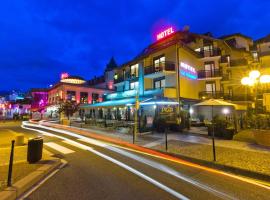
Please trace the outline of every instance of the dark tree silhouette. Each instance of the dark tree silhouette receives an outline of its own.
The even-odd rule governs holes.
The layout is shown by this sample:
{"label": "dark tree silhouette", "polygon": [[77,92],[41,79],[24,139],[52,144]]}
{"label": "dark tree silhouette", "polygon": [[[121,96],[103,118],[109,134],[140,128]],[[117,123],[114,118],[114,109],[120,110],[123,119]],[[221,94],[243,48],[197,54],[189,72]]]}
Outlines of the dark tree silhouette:
{"label": "dark tree silhouette", "polygon": [[60,106],[58,112],[60,113],[58,114],[62,113],[66,114],[64,115],[67,116],[69,121],[70,117],[71,116],[78,110],[79,106],[79,104],[77,104],[77,103],[73,101],[68,100],[64,102],[60,102]]}

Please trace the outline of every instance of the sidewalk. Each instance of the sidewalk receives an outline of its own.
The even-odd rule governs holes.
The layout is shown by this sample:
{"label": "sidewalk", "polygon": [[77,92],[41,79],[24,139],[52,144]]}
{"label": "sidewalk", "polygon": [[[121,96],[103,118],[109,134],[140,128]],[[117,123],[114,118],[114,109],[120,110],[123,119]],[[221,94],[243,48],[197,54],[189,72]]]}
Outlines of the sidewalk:
{"label": "sidewalk", "polygon": [[[216,153],[217,161],[213,164],[212,139],[206,136],[201,136],[190,133],[168,133],[168,149],[167,153],[178,155],[182,158],[195,159],[196,162],[210,163],[212,165],[218,165],[228,167],[234,169],[239,169],[264,175],[270,176],[270,148],[260,146],[250,142],[244,142],[240,141],[216,139]],[[165,135],[156,133],[154,134],[138,135],[135,144],[156,150],[165,152]],[[116,131],[107,131],[103,128],[87,128],[83,126],[83,128],[77,128],[88,132],[92,134],[102,135],[132,143],[133,136],[129,134],[120,133]]]}
{"label": "sidewalk", "polygon": [[[20,146],[15,145],[14,150],[14,154],[12,176],[12,187],[7,187],[7,182],[9,163],[11,148],[11,140],[15,139],[15,138],[18,133],[8,129],[8,126],[4,126],[1,123],[0,132],[0,199],[14,199],[24,192],[37,182],[43,177],[51,172],[55,168],[61,164],[60,159],[52,157],[51,153],[44,149],[43,148],[43,153],[42,160],[38,162],[30,165],[27,161],[27,145],[25,144]],[[27,139],[26,137],[24,142],[26,143]]]}

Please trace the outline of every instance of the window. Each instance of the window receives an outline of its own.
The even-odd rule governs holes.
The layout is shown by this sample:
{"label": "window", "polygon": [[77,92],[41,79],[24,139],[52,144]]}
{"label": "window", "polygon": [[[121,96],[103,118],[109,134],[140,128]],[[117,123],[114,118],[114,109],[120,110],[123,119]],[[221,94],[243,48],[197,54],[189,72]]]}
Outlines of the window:
{"label": "window", "polygon": [[162,71],[164,66],[165,66],[165,56],[160,56],[156,58],[154,58],[154,63],[155,71]]}
{"label": "window", "polygon": [[125,81],[126,78],[126,70],[124,68],[122,71],[122,76]]}
{"label": "window", "polygon": [[215,65],[214,61],[210,61],[212,62],[205,62],[204,64],[206,77],[213,77],[216,73],[218,68],[215,67]]}
{"label": "window", "polygon": [[212,56],[213,54],[213,46],[211,45],[207,46],[204,46],[203,49],[205,58],[206,57]]}
{"label": "window", "polygon": [[74,91],[67,91],[67,98],[65,99],[72,101],[76,101],[76,92]]}
{"label": "window", "polygon": [[165,79],[163,78],[164,79],[154,80],[154,89],[160,89],[165,87]]}
{"label": "window", "polygon": [[88,93],[86,92],[81,92],[80,95],[80,103],[88,103]]}
{"label": "window", "polygon": [[254,61],[258,61],[258,53],[256,52],[252,52],[252,54]]}
{"label": "window", "polygon": [[138,89],[139,83],[137,82],[134,82],[130,83],[130,88],[131,90],[136,89]]}
{"label": "window", "polygon": [[138,77],[139,73],[138,71],[139,69],[139,65],[137,64],[133,65],[131,67],[131,78],[136,77]]}
{"label": "window", "polygon": [[206,85],[206,92],[209,93],[215,93],[216,91],[216,86],[215,82],[207,82]]}
{"label": "window", "polygon": [[97,103],[99,98],[99,94],[96,93],[92,93],[92,103]]}

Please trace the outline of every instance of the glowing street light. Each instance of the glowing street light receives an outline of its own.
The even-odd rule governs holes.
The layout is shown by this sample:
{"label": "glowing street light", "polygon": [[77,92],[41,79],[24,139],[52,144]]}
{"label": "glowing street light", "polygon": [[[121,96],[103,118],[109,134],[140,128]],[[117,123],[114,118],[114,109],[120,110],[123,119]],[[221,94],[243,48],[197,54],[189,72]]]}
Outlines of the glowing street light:
{"label": "glowing street light", "polygon": [[250,78],[255,80],[260,77],[260,72],[257,70],[252,70],[249,74],[249,76]]}
{"label": "glowing street light", "polygon": [[255,83],[254,79],[253,79],[249,77],[245,77],[241,79],[241,84],[244,85],[253,86]]}
{"label": "glowing street light", "polygon": [[230,110],[227,108],[223,108],[222,113],[226,115],[230,113]]}
{"label": "glowing street light", "polygon": [[270,83],[270,75],[262,75],[260,78],[259,82],[262,83]]}

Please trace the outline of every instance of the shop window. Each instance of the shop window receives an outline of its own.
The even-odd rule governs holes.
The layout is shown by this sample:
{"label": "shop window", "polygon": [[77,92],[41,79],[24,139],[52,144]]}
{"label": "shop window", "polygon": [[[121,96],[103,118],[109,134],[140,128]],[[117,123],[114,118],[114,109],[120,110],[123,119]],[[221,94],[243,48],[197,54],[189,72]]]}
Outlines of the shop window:
{"label": "shop window", "polygon": [[76,92],[74,91],[67,91],[67,98],[65,99],[72,101],[76,101]]}
{"label": "shop window", "polygon": [[95,93],[92,93],[92,102],[93,104],[99,102],[98,99],[99,101],[99,94]]}
{"label": "shop window", "polygon": [[85,103],[83,104],[88,103],[88,93],[86,92],[80,92],[80,103]]}

